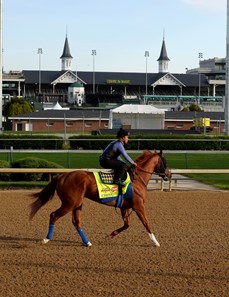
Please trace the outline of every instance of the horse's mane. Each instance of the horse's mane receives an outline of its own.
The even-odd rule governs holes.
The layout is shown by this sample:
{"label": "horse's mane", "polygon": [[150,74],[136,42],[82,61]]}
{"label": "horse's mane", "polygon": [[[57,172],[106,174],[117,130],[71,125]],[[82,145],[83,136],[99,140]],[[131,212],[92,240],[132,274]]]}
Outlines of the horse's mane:
{"label": "horse's mane", "polygon": [[157,155],[157,152],[156,151],[152,152],[150,150],[146,150],[134,161],[139,165],[144,165],[145,162],[149,160],[149,158],[153,157],[151,156]]}

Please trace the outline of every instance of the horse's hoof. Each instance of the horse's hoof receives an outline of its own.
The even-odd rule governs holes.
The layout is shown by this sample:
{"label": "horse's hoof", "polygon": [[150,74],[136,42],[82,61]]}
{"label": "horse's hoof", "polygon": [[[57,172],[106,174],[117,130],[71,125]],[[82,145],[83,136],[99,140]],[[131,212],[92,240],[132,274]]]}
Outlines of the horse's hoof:
{"label": "horse's hoof", "polygon": [[89,247],[93,246],[91,245],[93,244],[89,241],[85,244],[84,242],[84,246]]}
{"label": "horse's hoof", "polygon": [[154,247],[160,247],[160,246],[159,242],[154,242]]}
{"label": "horse's hoof", "polygon": [[41,241],[41,245],[47,244],[50,240],[51,239],[46,238]]}
{"label": "horse's hoof", "polygon": [[153,233],[148,235],[150,236],[150,238],[153,243],[153,246],[156,247],[160,247],[160,245]]}
{"label": "horse's hoof", "polygon": [[152,241],[153,241],[153,246],[156,247],[160,247],[160,245],[158,241],[157,241],[155,237]]}

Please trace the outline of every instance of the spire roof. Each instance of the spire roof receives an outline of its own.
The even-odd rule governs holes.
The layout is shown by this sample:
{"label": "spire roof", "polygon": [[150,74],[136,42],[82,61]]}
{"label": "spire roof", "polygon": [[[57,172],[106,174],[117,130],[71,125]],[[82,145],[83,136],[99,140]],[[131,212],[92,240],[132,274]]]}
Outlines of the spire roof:
{"label": "spire roof", "polygon": [[64,47],[62,55],[60,58],[73,58],[71,55],[69,45],[67,35],[66,37]]}
{"label": "spire roof", "polygon": [[170,61],[170,59],[168,58],[165,42],[164,38],[163,40],[163,43],[162,44],[160,56],[157,61],[164,61],[162,60],[167,61],[165,60]]}

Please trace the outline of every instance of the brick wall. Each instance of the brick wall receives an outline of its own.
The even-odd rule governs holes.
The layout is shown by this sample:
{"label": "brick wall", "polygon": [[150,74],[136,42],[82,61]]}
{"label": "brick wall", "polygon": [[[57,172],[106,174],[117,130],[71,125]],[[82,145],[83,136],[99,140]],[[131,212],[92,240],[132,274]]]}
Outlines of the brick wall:
{"label": "brick wall", "polygon": [[[80,120],[78,121],[66,121],[66,131],[92,131],[100,129],[98,128],[105,129],[108,127],[108,120],[86,120],[82,121]],[[35,131],[63,131],[65,130],[64,125],[64,121],[54,120],[29,120],[32,125],[32,130]],[[28,124],[30,122],[26,121],[13,120],[13,131],[17,131],[19,129],[16,129],[17,124],[22,124],[22,131],[25,131],[26,123]]]}

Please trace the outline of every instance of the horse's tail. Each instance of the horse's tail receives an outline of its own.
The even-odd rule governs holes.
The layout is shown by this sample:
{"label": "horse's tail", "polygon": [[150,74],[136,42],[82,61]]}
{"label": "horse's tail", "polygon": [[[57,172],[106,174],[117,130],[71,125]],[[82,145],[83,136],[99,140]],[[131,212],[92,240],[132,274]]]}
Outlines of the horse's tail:
{"label": "horse's tail", "polygon": [[58,178],[59,177],[55,177],[43,190],[37,193],[35,193],[31,195],[33,198],[37,198],[31,205],[31,209],[29,218],[32,219],[41,207],[45,205],[47,202],[53,198],[56,189]]}

